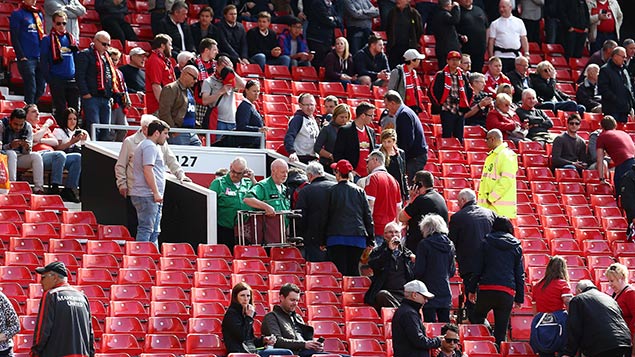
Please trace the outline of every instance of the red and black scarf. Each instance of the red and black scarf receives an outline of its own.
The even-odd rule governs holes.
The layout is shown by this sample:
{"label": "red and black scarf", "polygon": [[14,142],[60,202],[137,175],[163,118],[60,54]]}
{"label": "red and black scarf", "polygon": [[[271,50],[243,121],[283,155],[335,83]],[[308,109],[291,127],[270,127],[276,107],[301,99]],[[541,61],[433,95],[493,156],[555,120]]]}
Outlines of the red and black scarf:
{"label": "red and black scarf", "polygon": [[60,41],[64,36],[68,36],[70,47],[77,46],[74,38],[71,33],[65,32],[60,34],[52,28],[50,35],[49,35],[51,42],[52,57],[53,63],[59,63],[63,61],[61,50],[62,46]]}
{"label": "red and black scarf", "polygon": [[105,84],[106,79],[106,75],[104,63],[104,58],[109,68],[112,79],[112,93],[123,93],[124,89],[118,76],[117,71],[109,55],[106,52],[102,57],[93,45],[92,49],[94,52],[96,58],[97,80],[97,87],[98,91],[104,91],[106,87]]}
{"label": "red and black scarf", "polygon": [[173,68],[172,63],[168,57],[163,53],[161,49],[157,49],[153,51],[157,56],[165,62],[166,66],[166,68],[170,69],[170,73],[174,73],[174,69]]}
{"label": "red and black scarf", "polygon": [[41,16],[41,11],[38,7],[26,5],[25,3],[21,3],[21,8],[31,13],[34,19],[36,26],[38,34],[40,41],[44,36],[45,32],[44,31],[44,27],[43,22]]}
{"label": "red and black scarf", "polygon": [[[459,104],[459,108],[468,108],[469,106],[465,90],[465,86],[463,73],[461,69],[457,68],[456,74],[458,77]],[[444,78],[444,82],[443,93],[441,98],[439,104],[443,104],[447,98],[450,94],[452,86],[452,77],[447,64],[443,69]]]}

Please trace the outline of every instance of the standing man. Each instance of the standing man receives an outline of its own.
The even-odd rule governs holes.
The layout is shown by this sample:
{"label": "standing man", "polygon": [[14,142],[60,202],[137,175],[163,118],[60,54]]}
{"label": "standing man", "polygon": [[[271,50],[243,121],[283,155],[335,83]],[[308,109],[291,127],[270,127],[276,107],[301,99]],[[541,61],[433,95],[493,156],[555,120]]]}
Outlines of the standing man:
{"label": "standing man", "polygon": [[112,37],[114,39],[120,40],[121,44],[125,45],[126,41],[138,41],[138,38],[132,27],[125,17],[129,12],[127,0],[95,0],[95,10],[98,12],[103,30],[108,32]]}
{"label": "standing man", "polygon": [[628,122],[628,117],[634,106],[633,89],[629,74],[624,66],[626,58],[626,48],[617,46],[611,53],[611,57],[609,61],[601,67],[598,79],[598,91],[601,96],[602,109],[605,115],[611,115],[617,122],[624,123]]}
{"label": "standing man", "polygon": [[373,33],[368,37],[368,43],[356,53],[354,54],[353,61],[355,65],[355,71],[358,76],[358,81],[362,84],[367,85],[384,86],[389,78],[390,74],[388,60],[384,52],[384,44],[383,39],[382,39]]}
{"label": "standing man", "polygon": [[375,148],[375,132],[370,126],[375,116],[375,106],[366,102],[361,102],[356,109],[356,117],[354,121],[340,128],[337,132],[337,136],[333,152],[333,158],[334,162],[344,159],[348,160],[353,166],[354,170],[353,174],[357,177],[364,177],[368,174],[367,169],[367,159],[369,155]]}
{"label": "standing man", "polygon": [[287,187],[283,184],[287,180],[289,169],[288,164],[283,159],[277,159],[272,162],[270,167],[271,171],[271,176],[253,185],[247,194],[243,201],[248,206],[256,209],[265,211],[265,214],[271,216],[276,212],[290,209],[290,201],[287,195]]}
{"label": "standing man", "polygon": [[408,182],[411,183],[416,172],[423,169],[427,162],[427,157],[428,147],[423,132],[422,124],[415,112],[404,104],[399,93],[389,90],[384,96],[384,102],[389,115],[395,117],[397,135],[399,142],[399,147],[405,151],[406,157],[406,169],[408,176]]}
{"label": "standing man", "polygon": [[133,47],[129,53],[129,63],[118,68],[123,75],[125,83],[129,93],[135,93],[145,96],[145,84],[146,78],[145,65],[148,53],[140,47]]}
{"label": "standing man", "polygon": [[622,176],[620,187],[616,188],[617,193],[620,198],[621,207],[624,209],[629,227],[627,231],[627,236],[633,236],[635,227],[635,165],[633,165],[629,171]]}
{"label": "standing man", "polygon": [[79,91],[75,77],[75,62],[74,57],[78,50],[76,38],[66,31],[65,25],[68,20],[66,13],[62,10],[58,10],[52,15],[53,27],[49,35],[44,37],[41,43],[41,53],[40,64],[42,67],[42,71],[49,85],[53,103],[53,113],[58,121],[64,120],[61,117],[68,106],[79,112]]}
{"label": "standing man", "polygon": [[186,21],[188,17],[188,5],[183,1],[176,1],[172,6],[169,15],[163,18],[160,23],[160,31],[154,34],[164,33],[168,35],[172,40],[172,45],[171,56],[176,59],[176,58],[180,52],[185,51],[194,52],[198,44],[194,44],[190,28]]}
{"label": "standing man", "polygon": [[199,56],[192,60],[193,64],[199,69],[199,76],[193,90],[196,103],[196,127],[200,128],[207,112],[208,107],[203,105],[202,96],[202,85],[205,80],[210,77],[213,76],[216,70],[216,58],[218,54],[218,48],[216,40],[205,36],[198,44]]}
{"label": "standing man", "polygon": [[241,23],[237,21],[237,9],[235,5],[229,3],[223,10],[223,18],[220,22],[216,24],[219,50],[230,58],[233,63],[249,64],[248,55],[248,49],[245,29]]}
{"label": "standing man", "polygon": [[26,111],[21,108],[16,108],[11,113],[10,118],[5,118],[0,121],[0,133],[2,140],[2,149],[8,157],[8,163],[9,177],[10,181],[15,181],[17,177],[17,168],[32,169],[33,173],[34,188],[33,192],[36,194],[43,194],[43,164],[41,154],[32,151],[33,145],[33,131],[32,127],[26,120]]}
{"label": "standing man", "polygon": [[10,36],[18,64],[18,69],[24,83],[24,95],[26,104],[36,104],[43,93],[45,89],[45,78],[42,72],[39,64],[40,58],[40,44],[45,34],[44,29],[44,18],[42,12],[36,5],[36,0],[23,0],[20,8],[12,12],[10,18]]}
{"label": "standing man", "polygon": [[384,165],[385,161],[385,155],[380,151],[374,151],[368,156],[367,163],[367,168],[368,176],[365,181],[366,183],[364,190],[367,196],[372,215],[375,231],[374,230],[375,241],[379,246],[384,240],[384,228],[389,222],[393,222],[397,216],[402,204],[401,199],[401,192],[399,184],[393,176],[388,173]]}
{"label": "standing man", "polygon": [[581,137],[577,135],[581,122],[580,114],[574,113],[567,118],[567,130],[553,140],[552,157],[552,165],[553,169],[562,168],[576,169],[580,173],[588,167],[587,146],[585,141]]}
{"label": "standing man", "polygon": [[[187,65],[182,70],[178,80],[165,86],[161,91],[158,118],[166,122],[170,127],[195,129],[195,124],[196,110],[194,96],[191,89],[197,80],[199,73],[196,67],[192,65]],[[173,133],[168,142],[174,145],[184,145],[201,146],[202,144],[197,135],[193,133]]]}
{"label": "standing man", "polygon": [[491,129],[486,136],[487,145],[490,150],[484,164],[478,195],[478,204],[483,207],[490,209],[499,215],[509,218],[516,218],[516,204],[517,200],[516,193],[516,174],[518,170],[518,166],[517,155],[503,141],[503,136],[500,130],[496,129]]}
{"label": "standing man", "polygon": [[343,3],[346,22],[346,28],[347,38],[350,48],[350,53],[355,54],[362,48],[368,38],[373,35],[372,28],[373,19],[379,17],[379,9],[372,4],[370,0],[357,0],[353,1],[346,1]]}
{"label": "standing man", "polygon": [[[86,122],[86,130],[91,133],[92,124],[110,124],[111,118],[111,107],[110,102],[113,97],[113,93],[118,93],[122,92],[122,87],[114,65],[107,51],[110,46],[111,37],[106,31],[99,31],[95,35],[92,43],[89,48],[78,53],[75,59],[76,63],[76,77],[80,94],[82,97],[82,105]],[[106,141],[109,139],[109,130],[105,129],[97,130],[97,140]]]}
{"label": "standing man", "polygon": [[541,42],[540,22],[543,16],[544,0],[535,1],[531,0],[518,0],[517,3],[519,10],[520,16],[524,24],[527,31],[527,38],[529,42],[534,42],[540,44]]}
{"label": "standing man", "polygon": [[470,55],[472,60],[472,68],[477,72],[482,71],[487,44],[487,38],[486,33],[489,26],[489,21],[484,11],[481,7],[473,5],[473,0],[458,0],[461,7],[461,15],[460,20],[456,28],[461,42],[461,53]]}
{"label": "standing man", "polygon": [[426,57],[415,49],[409,49],[403,53],[404,64],[398,65],[390,72],[389,78],[388,89],[396,91],[401,97],[407,106],[413,110],[417,114],[422,112],[425,108],[422,102],[423,94],[421,84],[416,69],[420,67],[421,61]]}
{"label": "standing man", "polygon": [[615,165],[614,180],[614,186],[616,189],[620,187],[620,182],[622,175],[626,173],[635,163],[635,145],[630,137],[626,132],[616,129],[617,123],[613,117],[607,115],[601,121],[602,132],[597,139],[596,154],[596,168],[598,171],[600,180],[606,184],[610,172],[606,172],[603,162],[606,155],[610,156]]}
{"label": "standing man", "polygon": [[380,313],[382,307],[399,307],[404,298],[403,286],[408,282],[414,279],[414,265],[416,257],[411,251],[402,244],[401,235],[402,225],[393,221],[385,225],[381,244],[373,249],[370,254],[368,263],[373,271],[373,277],[371,285],[365,294],[364,299],[365,303],[373,306]]}
{"label": "standing man", "polygon": [[146,113],[155,115],[159,108],[159,101],[162,87],[176,80],[174,69],[170,58],[172,50],[172,38],[165,34],[157,34],[151,42],[152,51],[147,60],[145,68],[146,68],[145,90],[146,94],[145,97]]}
{"label": "standing man", "polygon": [[243,201],[252,185],[256,183],[254,173],[251,169],[247,168],[247,161],[242,157],[236,157],[231,163],[227,174],[221,177],[217,177],[211,184],[209,189],[217,193],[217,231],[218,243],[227,245],[232,253],[236,240],[234,229],[236,223],[237,211],[249,209]]}
{"label": "standing man", "polygon": [[65,26],[66,31],[70,33],[76,41],[80,35],[79,23],[78,19],[86,14],[86,9],[79,0],[44,0],[43,8],[46,18],[45,24],[47,32],[50,32],[56,22],[53,18],[53,14],[58,11],[63,11],[67,16],[67,23]]}
{"label": "standing man", "polygon": [[133,185],[130,191],[131,201],[137,212],[138,225],[136,239],[138,241],[149,241],[158,246],[158,237],[161,231],[160,227],[165,185],[165,162],[160,148],[167,140],[170,127],[164,121],[156,120],[148,124],[147,138],[135,149],[133,157]]}
{"label": "standing man", "polygon": [[41,275],[41,284],[44,291],[38,311],[37,323],[34,330],[34,340],[30,355],[34,357],[59,356],[95,356],[95,351],[93,330],[88,297],[68,284],[68,271],[63,262],[56,261],[34,270]]}
{"label": "standing man", "polygon": [[328,189],[336,184],[324,176],[324,170],[323,165],[316,161],[312,161],[307,165],[306,172],[310,184],[305,186],[299,191],[296,203],[295,208],[301,210],[302,217],[297,227],[300,233],[298,235],[304,238],[304,255],[306,260],[312,262],[317,262],[326,261],[326,252],[320,247],[324,246],[323,220],[328,209]]}
{"label": "standing man", "polygon": [[590,25],[590,16],[587,1],[583,0],[565,0],[563,1],[558,1],[561,27],[564,32],[564,55],[567,60],[572,57],[577,58],[581,58],[588,34]]}
{"label": "standing man", "polygon": [[317,159],[317,155],[314,151],[315,142],[319,133],[319,128],[315,117],[316,107],[316,102],[314,96],[308,93],[303,93],[297,98],[300,108],[294,115],[289,122],[288,128],[284,138],[284,147],[289,155],[289,161],[294,162],[299,161],[303,163],[307,163]]}
{"label": "standing man", "polygon": [[460,321],[472,318],[474,308],[474,304],[467,299],[467,285],[474,275],[480,268],[480,258],[482,255],[482,243],[486,234],[490,233],[495,216],[494,212],[486,208],[478,206],[476,202],[476,194],[472,189],[466,188],[459,192],[458,199],[458,204],[461,209],[452,216],[449,223],[449,232],[448,237],[454,243],[456,251],[456,257],[460,276],[463,281],[465,298],[465,304],[466,316],[461,316]]}
{"label": "standing man", "polygon": [[441,107],[440,117],[442,126],[442,137],[447,138],[454,137],[463,142],[464,120],[463,114],[469,110],[469,103],[467,97],[467,93],[469,89],[469,85],[463,72],[459,67],[461,59],[461,54],[457,51],[450,51],[447,55],[447,65],[440,71],[436,75],[431,85],[432,90],[431,95],[437,105]]}
{"label": "standing man", "polygon": [[422,322],[421,317],[421,309],[424,304],[435,297],[428,290],[425,284],[418,280],[413,280],[404,285],[404,299],[394,315],[392,321],[392,330],[394,353],[394,357],[409,357],[413,356],[426,357],[430,357],[430,350],[437,348],[441,346],[441,337],[427,337],[425,327]]}
{"label": "standing man", "polygon": [[438,0],[438,8],[431,16],[428,22],[428,32],[431,32],[435,37],[435,51],[438,61],[438,65],[441,70],[446,66],[446,58],[451,51],[458,52],[461,48],[458,34],[456,28],[460,20],[461,14],[461,10],[458,3],[451,0]]}
{"label": "standing man", "polygon": [[512,5],[511,0],[500,0],[499,7],[500,17],[492,22],[489,29],[489,36],[487,44],[489,57],[497,56],[501,59],[503,66],[503,72],[508,72],[514,69],[514,59],[521,55],[529,56],[529,50],[526,30],[522,20],[512,15]]}
{"label": "standing man", "polygon": [[622,312],[617,303],[612,297],[598,290],[591,280],[581,280],[576,287],[576,296],[570,301],[568,309],[567,332],[568,340],[562,355],[564,357],[575,356],[578,351],[586,356],[593,357],[607,356],[624,357],[631,355],[631,336],[627,325],[622,316]]}
{"label": "standing man", "polygon": [[411,7],[409,0],[395,0],[395,7],[390,10],[387,17],[385,28],[388,40],[388,46],[386,50],[391,68],[395,67],[401,62],[401,58],[408,49],[416,49],[419,45],[419,40],[423,33],[423,22],[420,14],[415,8]]}

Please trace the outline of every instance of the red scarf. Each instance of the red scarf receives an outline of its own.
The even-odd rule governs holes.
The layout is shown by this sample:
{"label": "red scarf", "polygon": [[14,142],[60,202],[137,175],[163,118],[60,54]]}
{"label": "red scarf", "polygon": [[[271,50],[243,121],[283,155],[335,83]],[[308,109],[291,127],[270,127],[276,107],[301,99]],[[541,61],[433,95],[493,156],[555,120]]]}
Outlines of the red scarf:
{"label": "red scarf", "polygon": [[169,68],[171,73],[173,74],[174,73],[174,69],[173,68],[172,63],[169,58],[165,56],[161,49],[157,49],[153,51],[158,57],[164,61],[167,67],[168,68]]}
{"label": "red scarf", "polygon": [[[469,105],[465,91],[465,86],[462,69],[458,68],[456,74],[458,77],[459,104],[459,108],[468,108]],[[452,81],[451,74],[449,70],[448,65],[443,68],[444,80],[444,87],[442,96],[439,102],[440,105],[442,105],[450,94],[452,85]]]}
{"label": "red scarf", "polygon": [[41,11],[38,7],[26,5],[25,3],[21,3],[21,8],[29,12],[31,12],[35,22],[40,40],[42,39],[45,33],[42,19],[40,15]]}
{"label": "red scarf", "polygon": [[216,65],[215,60],[211,60],[207,62],[203,61],[200,57],[195,58],[195,63],[199,71],[199,74],[198,81],[203,81],[209,77],[210,73],[214,73]]}
{"label": "red scarf", "polygon": [[104,91],[106,87],[105,84],[106,77],[105,68],[103,60],[104,57],[109,67],[112,79],[112,93],[123,93],[124,91],[116,69],[110,57],[106,52],[104,56],[99,54],[99,53],[93,46],[92,49],[94,52],[96,58],[97,80],[97,87],[98,91]]}
{"label": "red scarf", "polygon": [[75,40],[71,33],[65,32],[61,34],[57,33],[53,28],[49,36],[51,42],[51,46],[53,63],[59,63],[63,61],[62,57],[61,48],[62,46],[60,40],[63,36],[68,36],[70,44],[70,46],[76,46]]}

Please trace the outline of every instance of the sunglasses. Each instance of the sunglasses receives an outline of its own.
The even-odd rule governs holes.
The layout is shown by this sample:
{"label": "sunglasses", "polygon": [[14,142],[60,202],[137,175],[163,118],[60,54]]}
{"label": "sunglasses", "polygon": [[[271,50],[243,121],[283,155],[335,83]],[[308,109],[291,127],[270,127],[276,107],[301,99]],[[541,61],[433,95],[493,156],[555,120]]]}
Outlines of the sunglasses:
{"label": "sunglasses", "polygon": [[61,25],[65,25],[68,23],[66,22],[56,22],[57,27],[58,26]]}
{"label": "sunglasses", "polygon": [[579,125],[582,123],[578,122],[570,122],[567,124],[572,125]]}
{"label": "sunglasses", "polygon": [[448,338],[444,338],[446,343],[452,343],[457,344],[461,341],[458,339]]}
{"label": "sunglasses", "polygon": [[100,42],[103,46],[108,47],[109,47],[112,45],[108,42]]}

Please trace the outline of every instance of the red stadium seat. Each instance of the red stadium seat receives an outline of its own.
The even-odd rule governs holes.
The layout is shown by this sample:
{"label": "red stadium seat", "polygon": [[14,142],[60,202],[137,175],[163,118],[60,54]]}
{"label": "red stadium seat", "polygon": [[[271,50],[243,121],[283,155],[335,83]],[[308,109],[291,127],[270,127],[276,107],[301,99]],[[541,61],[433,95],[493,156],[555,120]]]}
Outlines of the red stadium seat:
{"label": "red stadium seat", "polygon": [[324,98],[329,95],[333,95],[342,98],[346,98],[347,94],[342,84],[338,82],[319,82],[320,97]]}
{"label": "red stadium seat", "polygon": [[160,270],[156,272],[156,285],[161,286],[178,286],[186,290],[190,290],[193,284],[191,279],[187,276],[186,272],[182,271],[160,271]]}
{"label": "red stadium seat", "polygon": [[150,334],[150,333],[146,335],[144,342],[144,352],[149,353],[167,353],[182,354],[184,350],[180,342],[178,337],[172,334]]}
{"label": "red stadium seat", "polygon": [[384,357],[385,353],[379,343],[376,339],[350,339],[349,342],[350,353],[352,357],[359,356],[365,356]]}
{"label": "red stadium seat", "polygon": [[175,317],[180,319],[183,321],[187,321],[191,316],[190,312],[183,302],[179,301],[150,301],[150,317]]}
{"label": "red stadium seat", "polygon": [[232,286],[227,278],[224,274],[219,272],[215,272],[197,271],[194,275],[194,287],[216,287],[220,288],[224,290],[230,290]]}
{"label": "red stadium seat", "polygon": [[311,324],[314,329],[315,336],[322,336],[325,338],[335,338],[344,339],[345,335],[340,327],[337,322],[333,321],[321,320],[316,321],[312,321]]}
{"label": "red stadium seat", "polygon": [[110,272],[118,272],[120,265],[115,256],[111,254],[84,254],[82,257],[82,268],[102,268],[107,270]]}
{"label": "red stadium seat", "polygon": [[578,245],[577,241],[570,239],[554,239],[550,241],[551,249],[551,255],[582,255],[582,252]]}
{"label": "red stadium seat", "polygon": [[290,260],[302,263],[304,262],[304,258],[303,258],[301,253],[298,248],[292,247],[272,247],[270,252],[271,260],[274,261],[285,261]]}
{"label": "red stadium seat", "polygon": [[308,321],[321,321],[325,320],[330,321],[334,321],[340,324],[344,324],[345,320],[337,306],[333,305],[307,305],[307,317]]}
{"label": "red stadium seat", "polygon": [[189,334],[195,334],[199,333],[204,334],[222,334],[222,323],[220,319],[214,318],[190,318],[187,324]]}
{"label": "red stadium seat", "polygon": [[65,239],[70,239],[68,238],[77,239],[93,239],[97,238],[93,229],[89,224],[79,223],[70,224],[62,223],[60,229],[60,238]]}
{"label": "red stadium seat", "polygon": [[185,272],[189,276],[193,276],[193,274],[196,269],[192,263],[188,258],[184,257],[161,257],[159,261],[160,262],[159,269],[163,271],[181,271]]}
{"label": "red stadium seat", "polygon": [[224,304],[228,302],[228,296],[219,288],[195,288],[197,287],[191,289],[191,299],[192,303],[197,302],[219,302]]}
{"label": "red stadium seat", "polygon": [[305,297],[306,305],[336,305],[341,306],[342,301],[336,296],[334,292],[330,291],[305,291]]}
{"label": "red stadium seat", "polygon": [[291,72],[293,80],[297,81],[318,82],[319,80],[317,72],[313,66],[291,66]]}
{"label": "red stadium seat", "polygon": [[31,210],[46,210],[61,211],[66,211],[67,209],[64,204],[64,203],[59,195],[32,195],[31,200]]}
{"label": "red stadium seat", "polygon": [[504,357],[533,357],[536,355],[533,351],[530,344],[526,342],[513,342],[503,341],[501,344],[501,352]]}
{"label": "red stadium seat", "polygon": [[40,211],[26,210],[24,213],[24,223],[48,223],[52,225],[57,230],[59,230],[61,226],[60,224],[59,217],[56,212],[52,211]]}
{"label": "red stadium seat", "polygon": [[121,268],[119,271],[117,284],[123,285],[126,284],[140,285],[144,287],[144,289],[149,290],[152,285],[153,287],[154,282],[148,270],[144,269],[136,268]]}
{"label": "red stadium seat", "polygon": [[160,255],[157,247],[154,243],[150,242],[139,242],[136,241],[132,242],[125,242],[125,255],[135,255],[148,256],[152,257],[155,261],[159,259]]}
{"label": "red stadium seat", "polygon": [[129,241],[134,239],[130,234],[130,233],[126,227],[122,225],[98,225],[97,231],[99,239],[118,240]]}
{"label": "red stadium seat", "polygon": [[226,260],[231,260],[233,257],[229,247],[223,244],[199,244],[197,248],[197,256],[200,258],[220,258]]}
{"label": "red stadium seat", "polygon": [[110,353],[127,353],[131,355],[140,355],[143,351],[134,335],[130,334],[103,334],[101,344],[101,352]]}
{"label": "red stadium seat", "polygon": [[338,270],[336,266],[331,262],[306,262],[306,275],[332,275],[339,279],[342,275]]}
{"label": "red stadium seat", "polygon": [[135,338],[140,340],[144,338],[146,333],[145,329],[142,324],[140,320],[136,317],[132,316],[127,316],[123,317],[106,317],[104,325],[105,325],[105,333],[110,334],[132,334]]}
{"label": "red stadium seat", "polygon": [[346,321],[346,339],[368,338],[383,339],[383,333],[376,323],[369,321]]}
{"label": "red stadium seat", "polygon": [[532,316],[516,315],[512,315],[510,318],[510,325],[512,326],[511,331],[511,336],[513,340],[518,341],[529,341],[531,329]]}
{"label": "red stadium seat", "polygon": [[97,223],[95,215],[92,211],[63,211],[62,214],[62,222],[69,224],[82,223],[89,224],[93,229],[97,229]]}
{"label": "red stadium seat", "polygon": [[143,304],[148,305],[150,300],[147,293],[144,288],[140,285],[136,284],[122,285],[116,284],[111,286],[110,291],[110,299],[113,301],[121,301],[132,300],[141,302],[143,308]]}
{"label": "red stadium seat", "polygon": [[97,285],[103,288],[108,289],[115,283],[114,277],[107,270],[96,268],[78,268],[78,285]]}
{"label": "red stadium seat", "polygon": [[153,277],[157,270],[157,265],[151,257],[147,256],[133,256],[123,255],[122,268],[133,268],[149,270],[148,271]]}

